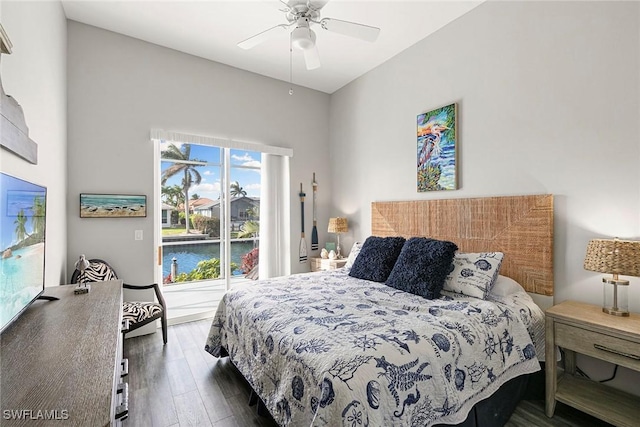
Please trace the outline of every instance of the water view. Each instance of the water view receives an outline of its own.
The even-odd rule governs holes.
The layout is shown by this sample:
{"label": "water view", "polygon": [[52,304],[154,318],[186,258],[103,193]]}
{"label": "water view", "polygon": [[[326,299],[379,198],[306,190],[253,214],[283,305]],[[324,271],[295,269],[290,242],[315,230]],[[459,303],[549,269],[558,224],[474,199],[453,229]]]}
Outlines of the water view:
{"label": "water view", "polygon": [[[167,277],[171,271],[171,264],[174,257],[177,259],[178,267],[178,273],[187,273],[196,268],[198,262],[215,258],[220,258],[220,242],[178,245],[163,245],[163,277]],[[231,242],[231,261],[240,267],[242,260],[242,256],[253,249],[254,245],[252,241]]]}

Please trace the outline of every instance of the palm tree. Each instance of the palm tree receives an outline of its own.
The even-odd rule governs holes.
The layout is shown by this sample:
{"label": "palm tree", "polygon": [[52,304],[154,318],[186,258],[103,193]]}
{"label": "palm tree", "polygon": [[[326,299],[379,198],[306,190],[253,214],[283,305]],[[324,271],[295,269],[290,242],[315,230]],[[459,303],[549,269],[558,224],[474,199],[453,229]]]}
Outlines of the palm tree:
{"label": "palm tree", "polygon": [[247,195],[247,192],[239,185],[238,181],[237,181],[230,183],[230,194],[232,197],[245,196]]}
{"label": "palm tree", "polygon": [[184,174],[182,181],[182,189],[184,193],[184,205],[186,224],[186,233],[189,234],[189,196],[188,191],[193,184],[197,185],[201,183],[202,177],[196,168],[207,164],[204,161],[190,158],[190,152],[191,146],[188,144],[183,144],[180,149],[172,143],[161,153],[161,158],[176,161],[162,173],[161,184],[164,185],[168,179],[180,173]]}
{"label": "palm tree", "polygon": [[184,198],[183,189],[180,185],[174,185],[172,186],[162,186],[161,191],[164,202],[172,206],[177,208],[181,204],[184,202]]}
{"label": "palm tree", "polygon": [[23,241],[27,236],[26,227],[27,218],[25,214],[23,208],[18,212],[17,219],[13,222],[16,226],[15,231],[16,237],[19,242]]}
{"label": "palm tree", "polygon": [[257,237],[259,236],[260,226],[258,221],[249,220],[243,223],[237,236],[239,238],[253,238],[254,242],[254,247],[257,247],[256,242]]}
{"label": "palm tree", "polygon": [[34,198],[32,210],[33,210],[33,215],[31,219],[34,232],[34,234],[44,240],[45,218],[45,201],[43,197],[37,196]]}
{"label": "palm tree", "polygon": [[246,209],[246,213],[250,220],[254,220],[257,219],[259,220],[260,215],[260,211],[259,206],[253,206],[253,207]]}

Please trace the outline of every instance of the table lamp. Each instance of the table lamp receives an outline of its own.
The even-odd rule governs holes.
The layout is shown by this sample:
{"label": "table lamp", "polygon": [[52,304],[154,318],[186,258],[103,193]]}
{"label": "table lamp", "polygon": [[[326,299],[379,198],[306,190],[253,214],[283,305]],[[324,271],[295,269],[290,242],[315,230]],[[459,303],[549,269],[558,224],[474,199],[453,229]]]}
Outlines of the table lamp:
{"label": "table lamp", "polygon": [[82,294],[90,292],[90,286],[86,284],[85,270],[90,266],[90,262],[86,259],[84,254],[81,254],[78,261],[75,264],[75,269],[80,272],[79,277],[79,282],[77,286],[74,290],[74,294]]}
{"label": "table lamp", "polygon": [[640,241],[621,240],[617,238],[613,239],[592,239],[588,244],[584,264],[586,270],[612,274],[612,277],[602,277],[604,301],[603,312],[618,316],[629,316],[628,305],[628,292],[629,280],[619,280],[618,275],[640,276]]}
{"label": "table lamp", "polygon": [[328,226],[328,232],[337,234],[337,239],[336,254],[338,260],[342,258],[341,252],[340,241],[340,233],[346,233],[348,230],[347,218],[341,217],[333,217],[335,218],[330,218]]}

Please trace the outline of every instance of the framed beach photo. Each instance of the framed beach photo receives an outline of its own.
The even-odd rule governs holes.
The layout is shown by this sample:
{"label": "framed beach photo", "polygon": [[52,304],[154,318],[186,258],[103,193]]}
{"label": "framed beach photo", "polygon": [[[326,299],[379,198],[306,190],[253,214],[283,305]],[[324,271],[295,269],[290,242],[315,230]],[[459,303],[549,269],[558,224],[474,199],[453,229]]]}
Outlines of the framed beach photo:
{"label": "framed beach photo", "polygon": [[455,103],[417,115],[417,192],[448,190],[454,190],[458,189],[457,176],[457,148],[458,144],[457,133],[457,105]]}
{"label": "framed beach photo", "polygon": [[99,194],[90,194],[80,193],[80,218],[121,218],[146,217],[147,208],[146,195]]}

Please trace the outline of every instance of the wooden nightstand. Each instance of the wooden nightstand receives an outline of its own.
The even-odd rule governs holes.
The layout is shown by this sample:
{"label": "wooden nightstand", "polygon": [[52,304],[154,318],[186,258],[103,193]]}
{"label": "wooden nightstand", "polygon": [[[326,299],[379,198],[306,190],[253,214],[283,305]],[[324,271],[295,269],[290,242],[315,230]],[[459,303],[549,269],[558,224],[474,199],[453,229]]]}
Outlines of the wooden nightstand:
{"label": "wooden nightstand", "polygon": [[337,259],[332,260],[330,259],[323,259],[319,257],[311,257],[311,272],[330,270],[341,268],[345,266],[347,262],[347,258]]}
{"label": "wooden nightstand", "polygon": [[[629,317],[619,317],[603,313],[601,307],[572,301],[566,301],[546,310],[546,415],[552,418],[557,400],[591,415],[618,426],[637,426],[640,421],[640,398],[600,383],[575,376],[576,366],[576,353],[580,353],[640,372],[640,315],[632,313]],[[556,345],[564,349],[565,373],[558,376],[555,349]]]}

